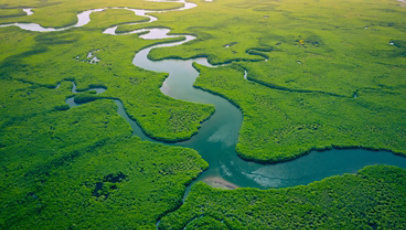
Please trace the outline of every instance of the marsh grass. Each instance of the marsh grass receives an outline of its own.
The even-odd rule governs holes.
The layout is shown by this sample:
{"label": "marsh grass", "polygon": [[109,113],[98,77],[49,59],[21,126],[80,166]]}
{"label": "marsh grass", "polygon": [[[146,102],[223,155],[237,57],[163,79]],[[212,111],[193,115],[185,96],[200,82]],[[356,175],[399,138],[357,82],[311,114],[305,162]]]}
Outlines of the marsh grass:
{"label": "marsh grass", "polygon": [[[237,151],[244,159],[265,162],[277,162],[295,158],[312,150],[329,149],[335,147],[362,147],[372,149],[389,149],[395,152],[402,153],[406,152],[406,147],[403,141],[406,137],[404,129],[406,125],[403,118],[405,113],[402,103],[406,100],[405,95],[398,93],[389,93],[380,90],[366,89],[358,91],[359,97],[339,97],[318,92],[299,92],[292,90],[273,88],[244,79],[242,68],[237,65],[212,69],[195,64],[195,68],[200,71],[200,76],[196,82],[196,86],[219,94],[237,104],[243,112],[244,118],[237,146]],[[391,120],[386,119],[391,116]]]}
{"label": "marsh grass", "polygon": [[15,228],[19,229],[70,228],[112,228],[119,226],[126,228],[154,228],[156,220],[163,214],[178,207],[183,195],[184,186],[208,166],[194,150],[178,147],[171,147],[149,142],[142,141],[137,137],[131,137],[131,128],[116,112],[116,105],[110,100],[97,100],[84,106],[67,109],[63,100],[71,94],[71,82],[62,82],[58,89],[51,89],[44,87],[32,87],[32,84],[9,80],[0,80],[2,87],[0,101],[1,123],[0,140],[0,190],[5,191],[0,194],[0,204],[3,210],[0,214],[0,227],[4,229]]}
{"label": "marsh grass", "polygon": [[[374,149],[385,149],[400,153],[405,153],[406,125],[402,118],[406,116],[405,105],[405,51],[406,23],[405,19],[406,9],[394,1],[352,1],[257,1],[253,2],[224,0],[200,4],[198,8],[186,11],[162,15],[159,20],[151,24],[158,26],[170,24],[173,33],[192,33],[199,38],[181,46],[156,49],[150,53],[150,58],[159,60],[168,57],[186,58],[205,55],[212,64],[227,63],[233,62],[239,66],[210,69],[199,67],[202,72],[196,86],[222,95],[239,106],[244,111],[244,123],[241,130],[237,151],[246,159],[264,162],[273,162],[294,158],[313,149],[329,149],[333,147],[362,147]],[[248,73],[248,81],[244,81],[242,74],[245,69]],[[122,26],[120,30],[130,30],[132,26]],[[175,21],[180,17],[183,21]]]}
{"label": "marsh grass", "polygon": [[253,189],[247,189],[225,190],[213,188],[201,182],[194,185],[188,198],[180,209],[164,217],[160,224],[160,229],[182,229],[186,228],[211,229],[340,229],[369,229],[404,228],[405,224],[402,215],[405,211],[404,205],[396,205],[406,201],[405,181],[397,179],[406,177],[406,171],[399,168],[387,166],[370,166],[361,170],[356,174],[350,174],[332,177],[308,185],[291,188],[263,190]]}
{"label": "marsh grass", "polygon": [[[131,64],[134,53],[157,42],[139,39],[137,35],[112,36],[101,33],[106,26],[119,25],[119,32],[140,28],[146,25],[123,25],[127,22],[139,22],[146,19],[124,10],[108,10],[91,16],[93,21],[84,27],[56,33],[39,33],[23,31],[15,27],[0,28],[0,209],[0,229],[33,229],[154,229],[157,220],[180,207],[185,186],[208,166],[194,150],[146,142],[131,136],[131,128],[118,114],[112,100],[95,100],[101,98],[120,98],[131,117],[136,120],[147,134],[157,139],[172,141],[190,138],[214,111],[213,106],[175,100],[162,94],[159,89],[167,74],[142,70]],[[334,147],[363,147],[405,153],[406,125],[405,120],[405,10],[395,1],[328,0],[312,1],[216,0],[212,2],[195,1],[199,7],[186,11],[155,15],[160,19],[147,27],[171,27],[173,33],[197,35],[197,39],[182,46],[152,50],[151,59],[162,59],[169,56],[181,59],[199,56],[208,57],[211,63],[239,62],[230,66],[212,69],[194,65],[202,73],[195,86],[227,98],[244,112],[244,120],[237,147],[239,155],[250,160],[273,162],[295,158],[312,149],[324,149]],[[228,191],[213,189],[201,183],[193,187],[190,196],[179,210],[162,219],[162,229],[199,228],[318,228],[404,228],[404,196],[404,170],[388,167],[369,167],[358,174],[332,178],[306,186],[285,189],[262,191],[251,189]],[[61,27],[76,23],[76,13],[91,9],[117,7],[164,9],[179,7],[178,3],[160,3],[137,0],[39,1],[20,0],[1,2],[0,23],[19,22],[34,22],[46,27]],[[72,96],[83,102],[93,102],[69,109],[63,101]],[[103,87],[107,90],[100,95],[81,92],[93,86]],[[89,53],[96,51],[100,61],[94,64],[84,61]],[[20,17],[22,7],[34,7],[35,15]],[[81,93],[72,94],[72,84],[73,80]],[[243,78],[244,69],[248,71],[248,81]]]}

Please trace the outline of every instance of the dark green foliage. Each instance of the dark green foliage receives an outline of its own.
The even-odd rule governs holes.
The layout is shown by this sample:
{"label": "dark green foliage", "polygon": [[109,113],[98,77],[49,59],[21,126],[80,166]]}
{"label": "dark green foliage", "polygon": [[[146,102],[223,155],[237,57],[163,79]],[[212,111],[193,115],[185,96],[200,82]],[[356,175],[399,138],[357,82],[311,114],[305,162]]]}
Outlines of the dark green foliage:
{"label": "dark green foliage", "polygon": [[108,182],[115,183],[120,182],[126,179],[127,177],[124,173],[120,172],[116,173],[117,174],[113,173],[109,174],[108,175],[104,177],[103,182]]}
{"label": "dark green foliage", "polygon": [[97,182],[96,181],[94,190],[92,191],[92,195],[98,197],[102,196],[104,200],[108,198],[111,193],[118,189],[118,186],[120,186],[116,184],[122,182],[127,179],[127,175],[121,172],[120,172],[116,174],[112,173],[105,176],[102,182]]}
{"label": "dark green foliage", "polygon": [[[135,68],[130,62],[135,51],[154,42],[138,39],[136,35],[117,37],[103,35],[101,31],[105,26],[115,24],[114,16],[127,21],[130,17],[139,20],[132,12],[119,10],[93,15],[96,23],[71,31],[52,33],[40,33],[28,32],[13,28],[1,28],[0,77],[2,86],[0,92],[0,190],[0,229],[93,229],[97,228],[114,229],[153,229],[158,218],[179,206],[187,184],[208,166],[194,150],[145,142],[131,136],[130,126],[117,113],[115,104],[110,100],[94,100],[100,97],[91,91],[74,94],[77,103],[94,102],[69,109],[69,105],[63,104],[66,98],[72,96],[72,80],[78,84],[78,92],[94,86],[101,86],[107,89],[101,96],[121,99],[131,115],[137,118],[149,134],[159,138],[176,139],[188,138],[197,131],[201,121],[207,118],[214,110],[212,106],[200,105],[173,100],[161,94],[159,87],[167,74],[156,74]],[[102,60],[95,65],[77,60],[77,56],[86,58],[90,51]],[[36,9],[36,15],[30,19],[40,19],[41,9]],[[42,20],[52,19],[52,14],[47,14]],[[69,1],[69,5],[75,7],[81,4]],[[80,6],[91,10],[96,4],[92,5]],[[77,10],[70,13],[76,18]],[[61,82],[60,88],[54,87]]]}
{"label": "dark green foliage", "polygon": [[65,104],[61,105],[58,105],[54,107],[56,110],[64,111],[69,109],[69,105]]}
{"label": "dark green foliage", "polygon": [[81,104],[93,101],[99,98],[100,97],[98,97],[94,95],[91,94],[93,93],[88,93],[84,94],[78,94],[78,95],[74,97],[74,102],[80,104]]}
{"label": "dark green foliage", "polygon": [[226,224],[209,216],[202,215],[202,216],[197,217],[193,220],[190,221],[187,226],[187,229],[191,229],[208,230],[224,230],[229,229]]}
{"label": "dark green foliage", "polygon": [[394,44],[392,45],[398,48],[393,51],[394,53],[395,58],[397,56],[406,57],[406,41],[400,40],[395,40],[390,42]]}
{"label": "dark green foliage", "polygon": [[[181,46],[156,49],[149,54],[152,58],[161,59],[169,56],[183,58],[206,55],[211,63],[228,63],[234,60],[240,67],[233,66],[229,68],[219,67],[215,69],[201,68],[202,74],[196,86],[224,96],[239,106],[244,111],[244,123],[241,130],[237,150],[245,159],[270,162],[292,159],[313,149],[327,149],[335,147],[363,147],[375,149],[385,149],[405,154],[406,124],[403,119],[406,115],[405,41],[406,33],[406,9],[403,3],[389,0],[379,1],[345,0],[340,1],[314,0],[298,1],[291,0],[277,1],[248,1],[224,0],[200,4],[196,11],[186,11],[163,15],[155,24],[160,25],[171,24],[174,33],[195,33],[199,39]],[[243,79],[244,69],[248,72],[248,82]],[[127,25],[120,28],[127,30],[135,26]]]}
{"label": "dark green foliage", "polygon": [[136,229],[140,228],[153,229],[158,218],[178,206],[183,196],[184,186],[208,166],[194,150],[140,141],[137,137],[131,137],[130,127],[116,112],[116,105],[111,100],[99,100],[64,111],[56,110],[70,93],[71,82],[63,82],[58,89],[39,87],[33,88],[31,84],[14,81],[1,80],[3,88],[0,92],[1,127],[0,132],[0,189],[4,192],[0,193],[0,229],[67,229],[71,228],[90,229],[100,228],[107,229],[121,228],[126,229]]}
{"label": "dark green foliage", "polygon": [[[309,185],[283,189],[272,189],[268,190],[246,189],[227,190],[215,189],[201,182],[193,186],[188,198],[180,209],[168,215],[161,220],[160,229],[194,229],[198,226],[204,229],[402,229],[406,228],[404,217],[406,213],[406,190],[406,170],[388,166],[371,166],[362,170],[357,174],[332,177],[319,182],[315,182]],[[210,225],[210,228],[203,228]]]}
{"label": "dark green foliage", "polygon": [[[1,36],[7,40],[0,45],[6,52],[0,54],[0,78],[17,79],[37,85],[55,86],[59,82],[69,79],[77,83],[79,91],[97,85],[108,89],[102,97],[118,98],[122,101],[131,117],[137,120],[146,133],[158,139],[174,141],[189,138],[198,131],[202,121],[208,118],[214,111],[213,106],[185,102],[172,99],[162,94],[159,89],[167,75],[163,73],[153,73],[136,68],[131,62],[135,51],[154,42],[137,38],[137,35],[127,36],[107,36],[98,31],[86,31],[87,27],[97,26],[93,23],[74,31],[67,31],[59,33],[30,33],[22,31],[16,32],[14,28],[3,28]],[[88,94],[81,94],[74,98],[77,103],[83,103],[95,100],[95,96]],[[102,61],[92,65],[86,58],[90,51]],[[110,17],[121,11],[115,11],[104,16]],[[20,46],[21,40],[26,40],[24,46]],[[8,48],[16,45],[18,50]],[[100,21],[103,15],[96,15]],[[18,37],[18,39],[9,39],[12,37]]]}
{"label": "dark green foliage", "polygon": [[[116,112],[116,107],[111,100],[95,100],[101,97],[120,99],[128,112],[150,136],[171,141],[190,138],[214,111],[212,106],[183,102],[164,96],[159,89],[167,74],[153,73],[134,67],[131,62],[135,52],[157,41],[139,39],[137,35],[111,36],[100,33],[108,26],[146,20],[128,11],[110,10],[91,15],[93,21],[86,26],[62,32],[44,33],[27,32],[16,28],[0,28],[0,229],[155,229],[156,220],[180,207],[185,186],[208,166],[194,150],[145,142],[131,135],[130,127]],[[212,2],[192,0],[200,5],[193,10],[156,15],[161,19],[149,25],[173,28],[173,33],[194,33],[198,39],[182,46],[153,50],[152,58],[207,56],[212,63],[227,63],[238,61],[238,65],[210,70],[197,66],[203,73],[196,86],[224,96],[241,107],[245,115],[238,147],[239,154],[247,159],[267,162],[291,159],[313,148],[322,149],[335,146],[381,148],[405,153],[405,123],[405,9],[393,0],[372,0],[312,1],[216,0]],[[213,189],[202,183],[196,184],[183,207],[162,219],[161,229],[301,229],[310,228],[333,229],[405,229],[405,171],[390,167],[369,167],[358,174],[332,178],[306,186],[275,190],[238,189],[234,191]],[[19,22],[35,22],[49,28],[75,24],[77,13],[90,9],[110,7],[127,7],[157,9],[178,7],[179,3],[160,3],[141,0],[50,0],[44,1],[22,0],[1,2],[0,23]],[[95,85],[108,89],[100,96],[90,92],[74,94],[78,103],[93,102],[69,109],[63,102],[72,94],[69,80],[77,83],[79,92]],[[35,7],[35,15],[21,17],[21,6]],[[122,25],[118,31],[128,31],[145,25]],[[91,63],[87,57],[91,51],[101,62]],[[248,81],[243,79],[243,69],[249,70]],[[62,87],[53,89],[60,81]]]}
{"label": "dark green foliage", "polygon": [[[220,94],[229,99],[241,108],[244,115],[244,119],[237,147],[238,152],[244,159],[266,162],[275,162],[295,158],[313,149],[328,149],[334,147],[362,147],[374,149],[389,149],[403,154],[406,150],[405,142],[406,136],[406,125],[405,121],[406,111],[403,105],[406,100],[406,94],[376,90],[359,90],[356,98],[350,97],[337,96],[319,92],[299,92],[292,90],[264,85],[244,79],[241,67],[234,65],[227,67],[211,68],[195,65],[201,73],[195,84],[199,87]],[[389,122],[388,117],[392,117]]]}

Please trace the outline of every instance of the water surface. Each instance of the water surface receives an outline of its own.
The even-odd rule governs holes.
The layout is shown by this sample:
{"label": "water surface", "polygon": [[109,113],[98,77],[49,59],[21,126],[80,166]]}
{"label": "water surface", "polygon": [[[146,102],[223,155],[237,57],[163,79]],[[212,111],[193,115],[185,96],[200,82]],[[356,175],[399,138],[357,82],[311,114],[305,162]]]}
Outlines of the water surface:
{"label": "water surface", "polygon": [[[152,71],[169,73],[169,76],[162,85],[161,92],[173,98],[194,102],[214,105],[216,110],[212,117],[203,123],[198,133],[189,140],[172,144],[192,148],[198,151],[201,155],[211,166],[194,181],[210,181],[228,188],[243,187],[267,188],[274,187],[285,187],[306,184],[331,176],[355,172],[367,165],[380,164],[393,165],[406,168],[406,158],[386,151],[372,151],[361,149],[338,150],[334,149],[321,152],[314,151],[297,159],[287,162],[266,165],[245,161],[238,157],[235,149],[241,124],[243,119],[241,111],[224,98],[192,87],[199,74],[192,66],[193,61],[214,68],[220,67],[211,65],[206,58],[199,58],[187,60],[172,60],[152,61],[148,59],[148,54],[152,49],[182,45],[195,39],[194,35],[184,35],[170,34],[170,29],[164,28],[147,28],[131,31],[120,35],[143,33],[140,37],[144,39],[155,39],[159,40],[178,37],[185,39],[181,41],[155,45],[141,50],[134,55],[133,64],[141,68]],[[34,23],[15,23],[0,25],[0,27],[11,26],[17,26],[25,30],[44,32],[60,31],[83,26],[90,22],[91,13],[102,11],[106,9],[93,9],[77,14],[78,20],[76,24],[62,28],[46,28]],[[158,20],[149,13],[161,13],[179,10],[186,10],[197,6],[193,3],[189,3],[184,0],[173,1],[161,0],[154,0],[158,2],[183,2],[184,6],[177,9],[159,11],[123,8],[113,8],[116,9],[131,10],[137,15],[149,18],[148,22],[139,23],[148,23]],[[118,106],[118,114],[124,118],[131,126],[134,134],[145,140],[158,142],[145,134],[136,121],[130,119],[120,99],[112,99]],[[104,33],[117,36],[116,27],[106,28]],[[79,106],[72,97],[67,99],[66,103],[72,107]],[[107,89],[103,88],[92,88],[97,94],[101,94]],[[73,82],[72,93],[77,94],[76,86]],[[24,10],[29,16],[33,13],[30,8]],[[245,70],[243,78],[247,80],[247,74]]]}

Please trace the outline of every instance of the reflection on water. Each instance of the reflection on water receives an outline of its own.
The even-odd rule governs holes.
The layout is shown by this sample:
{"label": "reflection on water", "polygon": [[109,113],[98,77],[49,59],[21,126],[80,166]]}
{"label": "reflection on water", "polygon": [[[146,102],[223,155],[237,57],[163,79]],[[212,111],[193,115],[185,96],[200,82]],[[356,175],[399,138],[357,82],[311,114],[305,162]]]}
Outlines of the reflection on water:
{"label": "reflection on water", "polygon": [[[0,27],[6,27],[15,26],[21,29],[29,31],[38,32],[54,32],[68,30],[77,27],[81,27],[88,24],[91,20],[90,15],[95,12],[100,12],[110,8],[103,8],[101,9],[96,9],[88,10],[81,12],[77,15],[77,22],[76,24],[60,28],[44,27],[36,23],[19,23],[17,22],[13,23],[9,23],[0,25]],[[114,7],[109,9],[120,9],[133,11],[135,15],[149,18],[148,22],[152,22],[157,20],[157,18],[147,14],[150,13],[157,13],[174,11],[178,11],[190,9],[196,7],[197,5],[193,3],[186,2],[186,0],[177,0],[173,1],[169,0],[150,0],[148,1],[167,3],[183,3],[184,6],[176,9],[166,10],[152,10],[136,9],[132,9],[124,7]],[[109,34],[114,34],[117,27],[108,28],[103,32]],[[23,11],[27,13],[27,17],[34,13],[31,8],[24,8]],[[131,24],[147,23],[145,22],[140,22],[138,23],[133,23]]]}
{"label": "reflection on water", "polygon": [[[361,149],[340,150],[334,149],[321,152],[313,151],[309,154],[292,161],[266,165],[245,161],[238,157],[235,150],[242,121],[242,115],[241,111],[224,98],[212,94],[192,87],[199,74],[193,67],[191,63],[196,62],[211,67],[216,67],[209,64],[206,58],[199,58],[188,60],[172,60],[152,61],[147,58],[149,51],[155,48],[181,45],[194,39],[192,35],[169,35],[172,36],[185,36],[185,41],[157,45],[138,51],[133,60],[133,65],[152,71],[170,73],[161,89],[163,93],[171,97],[188,101],[215,105],[216,111],[208,121],[204,122],[198,134],[194,136],[189,140],[175,144],[196,149],[209,164],[209,169],[202,174],[195,182],[201,180],[205,181],[209,178],[215,178],[223,180],[240,187],[255,187],[259,188],[284,187],[307,184],[330,176],[348,173],[354,173],[365,166],[375,164],[388,164],[406,168],[406,158],[384,151],[372,151]],[[147,29],[155,32],[147,34],[148,39],[159,39],[168,38],[169,29]],[[247,72],[245,71],[242,77],[246,78]]]}
{"label": "reflection on water", "polygon": [[[210,165],[209,169],[202,174],[196,181],[201,180],[210,181],[214,183],[230,186],[266,188],[273,187],[284,187],[305,184],[331,176],[346,173],[353,173],[367,165],[378,164],[388,164],[406,168],[406,158],[384,151],[370,151],[361,149],[341,150],[334,149],[322,152],[314,151],[307,155],[291,161],[275,164],[265,165],[252,162],[246,162],[238,157],[235,149],[242,120],[242,112],[224,98],[212,94],[192,87],[199,74],[192,66],[193,61],[210,67],[219,67],[210,65],[206,58],[198,58],[187,60],[173,60],[151,61],[147,57],[151,49],[155,48],[177,46],[196,39],[191,35],[170,35],[170,30],[165,28],[149,28],[136,30],[124,34],[139,33],[144,33],[140,38],[149,39],[160,39],[180,37],[184,41],[156,45],[139,51],[133,59],[133,65],[152,71],[169,73],[169,77],[164,81],[161,91],[165,94],[173,98],[202,103],[211,104],[216,107],[216,111],[208,121],[204,122],[198,134],[194,136],[189,140],[173,144],[196,149]],[[0,25],[0,27],[16,26],[26,30],[44,32],[60,31],[83,26],[90,22],[90,13],[99,12],[106,9],[94,9],[79,13],[77,24],[61,28],[46,28],[34,23],[15,23]],[[148,17],[150,22],[157,20],[157,18],[147,14],[154,12],[166,12],[194,8],[197,4],[185,2],[185,0],[172,1],[164,0],[153,0],[157,2],[179,2],[184,3],[183,7],[177,9],[160,11],[119,8],[133,11],[136,15]],[[128,116],[122,103],[117,99],[113,99],[118,107],[118,113],[132,126],[134,134],[145,140],[154,141],[145,134],[135,121]],[[105,29],[104,33],[115,35],[117,27]],[[72,107],[78,106],[72,97],[67,99],[66,103]],[[101,88],[92,88],[98,94],[102,93],[107,89]],[[79,93],[76,89],[76,85],[73,83],[72,93]],[[31,9],[24,9],[28,16],[33,13]],[[246,70],[243,77],[247,78]]]}

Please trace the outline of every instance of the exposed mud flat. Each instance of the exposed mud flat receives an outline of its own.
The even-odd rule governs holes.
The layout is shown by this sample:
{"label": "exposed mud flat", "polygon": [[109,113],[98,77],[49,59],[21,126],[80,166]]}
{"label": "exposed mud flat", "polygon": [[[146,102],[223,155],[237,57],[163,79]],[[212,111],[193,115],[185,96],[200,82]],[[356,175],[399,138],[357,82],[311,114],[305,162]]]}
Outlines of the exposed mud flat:
{"label": "exposed mud flat", "polygon": [[208,177],[204,179],[203,178],[203,183],[204,182],[209,185],[213,187],[218,188],[228,189],[230,190],[238,188],[238,186],[232,183],[227,181],[220,177]]}

